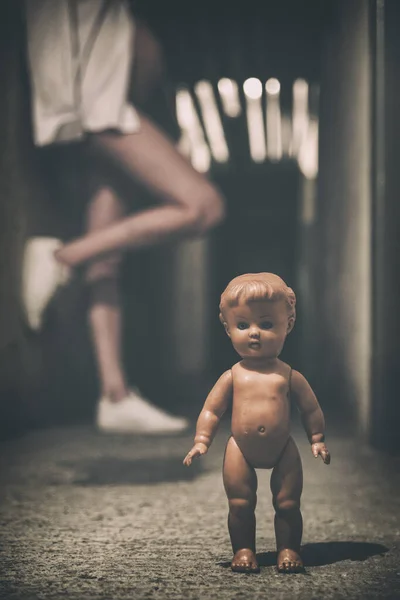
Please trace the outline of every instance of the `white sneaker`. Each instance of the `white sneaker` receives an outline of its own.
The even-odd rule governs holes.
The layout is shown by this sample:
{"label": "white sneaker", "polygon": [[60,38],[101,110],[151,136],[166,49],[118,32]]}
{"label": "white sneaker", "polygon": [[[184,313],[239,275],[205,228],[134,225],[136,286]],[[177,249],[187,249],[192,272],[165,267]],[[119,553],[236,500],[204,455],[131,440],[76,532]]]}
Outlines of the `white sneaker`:
{"label": "white sneaker", "polygon": [[126,398],[118,402],[112,402],[108,399],[104,397],[100,399],[97,411],[97,426],[102,432],[119,433],[158,434],[169,434],[183,432],[189,425],[188,420],[182,417],[176,417],[153,405],[146,399],[141,394],[138,389],[133,389]]}
{"label": "white sneaker", "polygon": [[30,327],[34,330],[38,330],[41,328],[43,316],[46,308],[58,287],[65,284],[70,278],[71,270],[69,267],[58,262],[53,253],[63,245],[59,239],[47,237],[33,237],[28,240],[25,246],[22,270],[22,302],[27,321]]}

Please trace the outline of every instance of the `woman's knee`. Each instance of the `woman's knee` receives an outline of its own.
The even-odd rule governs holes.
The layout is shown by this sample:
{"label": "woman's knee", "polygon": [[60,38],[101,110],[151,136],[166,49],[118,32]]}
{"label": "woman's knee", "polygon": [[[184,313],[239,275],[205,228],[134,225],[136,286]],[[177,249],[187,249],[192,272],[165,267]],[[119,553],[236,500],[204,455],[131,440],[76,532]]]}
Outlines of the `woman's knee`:
{"label": "woman's knee", "polygon": [[199,200],[188,208],[188,217],[190,221],[190,224],[195,233],[199,234],[203,234],[221,223],[225,217],[225,202],[221,193],[214,188],[210,188],[198,199]]}
{"label": "woman's knee", "polygon": [[225,201],[224,197],[222,195],[218,190],[214,189],[208,200],[204,209],[203,217],[204,219],[203,228],[208,229],[214,227],[220,224],[224,219],[226,214]]}
{"label": "woman's knee", "polygon": [[117,279],[119,276],[122,257],[122,253],[118,252],[113,253],[113,254],[89,264],[86,270],[86,281],[90,283],[106,279]]}

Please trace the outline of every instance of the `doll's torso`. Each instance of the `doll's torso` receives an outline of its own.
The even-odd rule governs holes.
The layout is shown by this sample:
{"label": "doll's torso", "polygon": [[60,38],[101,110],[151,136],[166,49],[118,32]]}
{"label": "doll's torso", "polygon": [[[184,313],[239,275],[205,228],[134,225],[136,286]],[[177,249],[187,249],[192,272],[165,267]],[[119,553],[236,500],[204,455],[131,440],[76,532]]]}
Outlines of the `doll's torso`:
{"label": "doll's torso", "polygon": [[261,372],[245,368],[242,363],[238,363],[232,367],[233,389],[232,420],[231,429],[234,439],[248,462],[255,468],[272,468],[279,458],[289,438],[290,432],[290,379],[291,367],[279,360],[277,367],[270,371]]}

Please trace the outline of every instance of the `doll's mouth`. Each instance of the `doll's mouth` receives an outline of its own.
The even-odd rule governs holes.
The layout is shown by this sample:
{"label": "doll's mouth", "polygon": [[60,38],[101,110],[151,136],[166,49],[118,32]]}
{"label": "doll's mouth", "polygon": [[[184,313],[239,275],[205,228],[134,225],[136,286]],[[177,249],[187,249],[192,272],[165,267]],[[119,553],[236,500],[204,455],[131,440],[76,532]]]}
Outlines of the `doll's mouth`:
{"label": "doll's mouth", "polygon": [[260,342],[256,341],[254,341],[249,343],[249,348],[254,349],[260,349],[261,345]]}

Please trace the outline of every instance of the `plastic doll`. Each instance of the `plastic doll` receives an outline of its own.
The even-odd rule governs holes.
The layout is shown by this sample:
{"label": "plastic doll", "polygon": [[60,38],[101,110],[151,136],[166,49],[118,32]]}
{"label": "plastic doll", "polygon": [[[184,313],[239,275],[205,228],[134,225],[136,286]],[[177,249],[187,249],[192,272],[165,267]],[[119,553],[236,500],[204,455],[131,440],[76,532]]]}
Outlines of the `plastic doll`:
{"label": "plastic doll", "polygon": [[220,377],[208,396],[198,419],[194,445],[183,461],[189,467],[193,459],[206,453],[211,445],[221,418],[232,402],[231,434],[226,446],[223,469],[223,481],[229,504],[228,526],[234,555],[231,564],[232,571],[249,573],[259,571],[256,555],[256,525],[255,516],[257,484],[256,468],[272,469],[271,484],[275,514],[275,530],[277,550],[277,568],[279,572],[299,572],[303,570],[300,548],[302,533],[302,516],[300,510],[300,500],[302,489],[302,466],[298,450],[290,432],[290,399],[294,400],[298,408],[315,457],[321,456],[325,464],[329,464],[330,456],[324,442],[324,416],[311,387],[303,376],[279,359],[286,337],[294,327],[296,298],[294,293],[279,276],[270,273],[243,274],[231,281],[221,296],[220,319],[235,349],[242,359]]}

